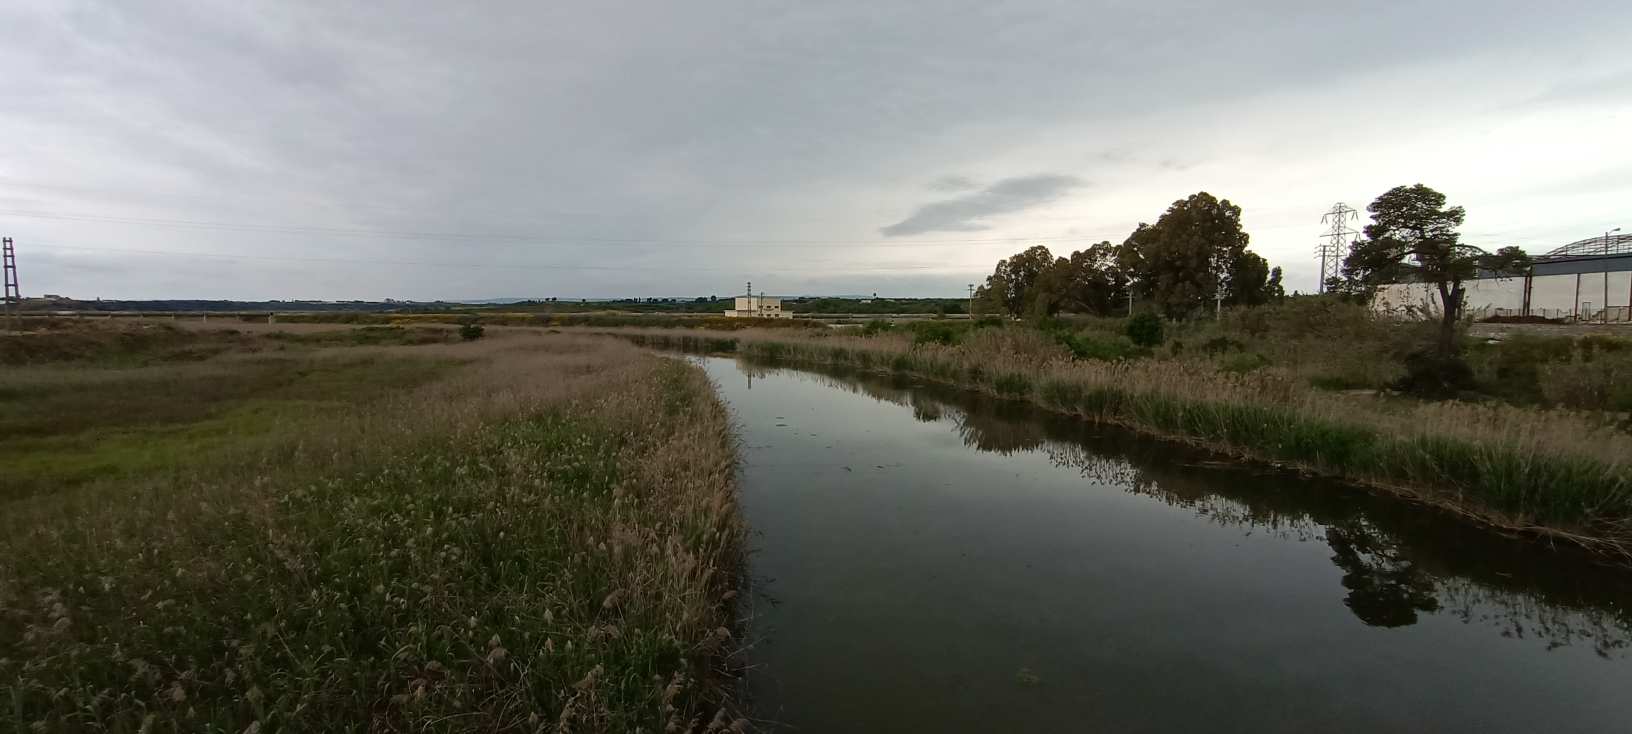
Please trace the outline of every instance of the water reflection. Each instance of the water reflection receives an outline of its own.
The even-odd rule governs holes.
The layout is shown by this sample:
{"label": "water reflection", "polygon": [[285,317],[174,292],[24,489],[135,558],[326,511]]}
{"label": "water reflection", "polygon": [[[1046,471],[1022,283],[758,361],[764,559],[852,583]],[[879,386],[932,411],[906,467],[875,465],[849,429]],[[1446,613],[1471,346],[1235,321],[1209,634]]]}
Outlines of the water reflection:
{"label": "water reflection", "polygon": [[1353,518],[1341,525],[1326,527],[1325,540],[1333,551],[1332,561],[1343,570],[1342,583],[1348,591],[1343,603],[1359,618],[1371,626],[1397,627],[1415,624],[1418,620],[1417,612],[1434,612],[1440,609],[1432,579],[1404,554],[1400,546],[1363,519]]}
{"label": "water reflection", "polygon": [[[1038,451],[1059,467],[1075,470],[1087,481],[1113,487],[1188,511],[1218,526],[1239,529],[1245,535],[1265,534],[1290,542],[1324,542],[1342,576],[1333,597],[1359,621],[1378,628],[1408,627],[1435,615],[1491,629],[1507,639],[1539,641],[1546,649],[1588,644],[1600,658],[1625,657],[1632,642],[1632,614],[1624,604],[1632,589],[1625,572],[1598,567],[1568,551],[1551,552],[1528,543],[1502,538],[1422,508],[1341,485],[1222,461],[1209,454],[1040,411],[1023,404],[907,380],[834,369],[816,371],[800,369],[788,375],[909,408],[918,422],[947,424],[969,448],[1006,455]],[[738,359],[738,368],[752,380],[779,372],[776,367]]]}

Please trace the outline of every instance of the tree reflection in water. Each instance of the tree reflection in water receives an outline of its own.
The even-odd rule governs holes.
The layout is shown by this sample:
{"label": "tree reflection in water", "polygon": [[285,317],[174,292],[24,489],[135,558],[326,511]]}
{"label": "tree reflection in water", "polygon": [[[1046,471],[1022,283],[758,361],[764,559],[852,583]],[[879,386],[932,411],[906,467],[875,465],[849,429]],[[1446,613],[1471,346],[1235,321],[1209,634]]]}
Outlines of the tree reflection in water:
{"label": "tree reflection in water", "polygon": [[[1447,614],[1466,623],[1492,626],[1507,638],[1540,640],[1549,649],[1587,643],[1602,657],[1625,656],[1632,647],[1632,611],[1617,604],[1615,592],[1561,579],[1545,558],[1534,560],[1531,573],[1520,575],[1500,571],[1481,555],[1485,550],[1465,548],[1452,523],[1416,524],[1423,509],[1324,488],[1311,492],[1308,480],[1234,465],[1221,465],[1198,452],[1036,410],[1025,405],[961,391],[920,385],[910,380],[836,370],[823,371],[789,370],[786,374],[909,408],[922,423],[949,422],[966,447],[1006,455],[1037,451],[1057,466],[1072,469],[1088,480],[1189,510],[1215,524],[1291,541],[1324,542],[1332,552],[1330,559],[1342,573],[1343,605],[1366,625],[1392,628],[1415,624],[1423,614]],[[743,371],[760,378],[773,371],[738,360]],[[1537,559],[1538,550],[1523,549],[1523,558]]]}
{"label": "tree reflection in water", "polygon": [[1334,553],[1331,560],[1343,570],[1342,585],[1350,591],[1343,602],[1359,619],[1372,626],[1397,627],[1416,624],[1418,612],[1434,612],[1440,609],[1433,581],[1405,556],[1400,547],[1362,518],[1351,518],[1341,524],[1327,527],[1325,533],[1327,543]]}

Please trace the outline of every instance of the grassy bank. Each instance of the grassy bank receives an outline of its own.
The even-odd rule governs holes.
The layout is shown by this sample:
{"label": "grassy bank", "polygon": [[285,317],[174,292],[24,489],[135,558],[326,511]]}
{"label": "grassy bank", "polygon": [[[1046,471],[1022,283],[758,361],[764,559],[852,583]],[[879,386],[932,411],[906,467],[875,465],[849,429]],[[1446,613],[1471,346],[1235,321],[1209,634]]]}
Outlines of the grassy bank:
{"label": "grassy bank", "polygon": [[[209,359],[139,367],[58,364],[0,372],[0,424],[7,433],[7,463],[36,452],[53,457],[0,493],[0,731],[331,731],[336,730],[647,731],[732,724],[728,663],[742,532],[734,500],[734,450],[726,414],[700,370],[616,342],[567,336],[508,335],[470,343],[223,354]],[[10,448],[18,435],[36,442]]]}
{"label": "grassy bank", "polygon": [[1268,369],[1239,372],[1222,370],[1207,362],[1177,359],[1073,360],[1061,345],[1033,329],[976,330],[954,346],[919,342],[906,335],[847,336],[815,332],[796,334],[747,332],[728,338],[654,331],[621,333],[641,345],[731,351],[753,357],[797,363],[833,364],[906,374],[1028,401],[1055,410],[1192,442],[1230,453],[1366,483],[1456,511],[1500,527],[1569,538],[1625,560],[1632,558],[1632,438],[1601,415],[1560,410],[1542,410],[1498,403],[1429,402],[1317,390],[1294,374]]}

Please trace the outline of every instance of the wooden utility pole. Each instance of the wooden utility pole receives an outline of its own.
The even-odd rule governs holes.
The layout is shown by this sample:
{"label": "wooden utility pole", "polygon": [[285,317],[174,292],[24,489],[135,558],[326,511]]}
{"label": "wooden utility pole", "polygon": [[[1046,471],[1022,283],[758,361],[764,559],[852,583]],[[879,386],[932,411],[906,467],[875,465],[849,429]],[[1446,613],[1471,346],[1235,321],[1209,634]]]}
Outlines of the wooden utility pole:
{"label": "wooden utility pole", "polygon": [[974,320],[974,293],[975,287],[972,283],[968,285],[968,306],[969,316],[971,320]]}

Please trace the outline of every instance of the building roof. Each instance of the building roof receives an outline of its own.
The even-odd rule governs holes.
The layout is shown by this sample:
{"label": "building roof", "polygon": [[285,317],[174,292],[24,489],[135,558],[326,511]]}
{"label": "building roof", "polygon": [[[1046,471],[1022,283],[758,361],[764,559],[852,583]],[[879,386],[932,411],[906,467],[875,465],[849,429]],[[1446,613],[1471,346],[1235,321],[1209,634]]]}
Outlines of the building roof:
{"label": "building roof", "polygon": [[1583,239],[1558,247],[1537,258],[1537,261],[1554,258],[1572,257],[1594,255],[1632,255],[1632,234],[1611,234],[1606,237],[1602,235]]}

